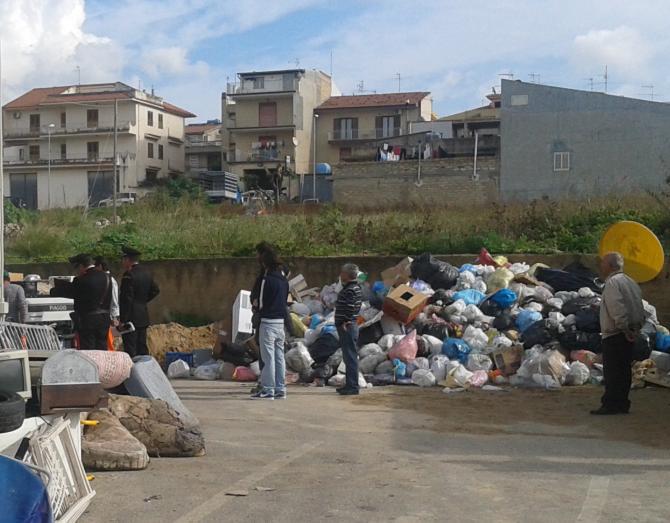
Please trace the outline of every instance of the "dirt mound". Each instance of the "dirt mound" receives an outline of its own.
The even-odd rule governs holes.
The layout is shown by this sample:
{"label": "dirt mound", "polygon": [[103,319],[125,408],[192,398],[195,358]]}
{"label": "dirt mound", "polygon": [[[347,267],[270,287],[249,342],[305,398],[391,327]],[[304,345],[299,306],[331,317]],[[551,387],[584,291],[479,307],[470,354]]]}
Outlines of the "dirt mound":
{"label": "dirt mound", "polygon": [[208,326],[189,328],[177,323],[162,324],[153,325],[148,328],[147,334],[149,353],[157,359],[160,364],[164,364],[165,354],[168,352],[190,352],[195,349],[208,348],[212,348],[216,339],[216,332],[213,324]]}

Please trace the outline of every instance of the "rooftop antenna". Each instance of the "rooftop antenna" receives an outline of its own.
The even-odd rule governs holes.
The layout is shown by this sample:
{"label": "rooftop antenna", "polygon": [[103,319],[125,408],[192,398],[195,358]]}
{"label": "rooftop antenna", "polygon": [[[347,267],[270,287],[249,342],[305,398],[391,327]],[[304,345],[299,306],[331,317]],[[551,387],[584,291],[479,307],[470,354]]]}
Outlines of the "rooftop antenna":
{"label": "rooftop antenna", "polygon": [[81,84],[81,70],[79,65],[77,65],[76,68],[78,78],[77,81],[77,85],[80,86]]}
{"label": "rooftop antenna", "polygon": [[514,74],[511,72],[507,72],[509,73],[499,73],[498,76],[501,77],[505,77],[509,79],[509,80],[513,80],[514,78]]}
{"label": "rooftop antenna", "polygon": [[330,76],[332,80],[333,74],[333,51],[331,48],[330,53]]}
{"label": "rooftop antenna", "polygon": [[589,84],[590,91],[593,91],[594,89],[594,78],[592,77],[586,79]]}
{"label": "rooftop antenna", "polygon": [[395,74],[395,78],[397,79],[398,85],[398,91],[400,94],[401,90],[401,75],[399,72]]}
{"label": "rooftop antenna", "polygon": [[531,73],[528,75],[532,84],[533,83],[539,84],[540,82],[541,75],[538,73]]}
{"label": "rooftop antenna", "polygon": [[605,93],[607,93],[608,87],[608,67],[609,66],[605,65],[604,82],[605,89]]}
{"label": "rooftop antenna", "polygon": [[357,84],[357,88],[358,92],[362,93],[365,92],[364,85],[364,80],[359,80],[361,81]]}
{"label": "rooftop antenna", "polygon": [[650,85],[642,85],[641,87],[644,89],[648,89],[649,91],[650,92],[645,94],[650,97],[650,101],[653,101],[654,99],[654,85],[652,84],[648,84]]}
{"label": "rooftop antenna", "polygon": [[288,63],[294,63],[296,68],[298,68],[300,64],[300,59],[298,58],[296,58],[291,62]]}

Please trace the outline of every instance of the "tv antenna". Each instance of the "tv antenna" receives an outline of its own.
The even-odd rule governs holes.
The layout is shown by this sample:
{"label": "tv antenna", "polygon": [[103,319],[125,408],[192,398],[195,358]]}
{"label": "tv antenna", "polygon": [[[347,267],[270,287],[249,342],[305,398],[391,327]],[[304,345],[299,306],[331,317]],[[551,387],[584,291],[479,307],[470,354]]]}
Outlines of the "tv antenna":
{"label": "tv antenna", "polygon": [[592,77],[590,77],[585,80],[588,82],[590,91],[594,91],[594,78]]}
{"label": "tv antenna", "polygon": [[528,75],[532,84],[533,83],[539,84],[540,82],[541,75],[538,73],[531,73]]}
{"label": "tv antenna", "polygon": [[357,85],[356,87],[359,94],[370,93],[376,94],[376,90],[366,90],[364,84],[364,80],[360,80]]}
{"label": "tv antenna", "polygon": [[398,92],[401,92],[401,75],[399,72],[395,74],[395,79],[397,80],[398,84]]}
{"label": "tv antenna", "polygon": [[644,89],[647,89],[649,92],[643,94],[643,96],[648,96],[650,97],[650,101],[654,101],[654,85],[652,84],[647,84],[649,85],[644,85],[640,86]]}
{"label": "tv antenna", "polygon": [[513,80],[514,78],[514,73],[512,72],[509,72],[505,73],[499,73],[498,76],[500,77],[504,77],[510,80]]}
{"label": "tv antenna", "polygon": [[294,64],[296,68],[298,68],[300,64],[300,59],[298,58],[293,59],[295,60],[288,62]]}

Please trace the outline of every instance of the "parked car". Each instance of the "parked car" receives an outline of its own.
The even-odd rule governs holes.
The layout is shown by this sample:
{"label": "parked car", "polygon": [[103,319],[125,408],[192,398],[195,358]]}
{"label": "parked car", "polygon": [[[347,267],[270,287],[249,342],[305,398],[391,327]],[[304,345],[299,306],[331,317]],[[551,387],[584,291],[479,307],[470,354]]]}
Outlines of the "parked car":
{"label": "parked car", "polygon": [[[117,205],[123,205],[132,204],[136,203],[137,198],[137,194],[132,192],[123,192],[121,193],[117,193]],[[98,207],[113,207],[113,198],[107,198],[102,200],[98,203]]]}

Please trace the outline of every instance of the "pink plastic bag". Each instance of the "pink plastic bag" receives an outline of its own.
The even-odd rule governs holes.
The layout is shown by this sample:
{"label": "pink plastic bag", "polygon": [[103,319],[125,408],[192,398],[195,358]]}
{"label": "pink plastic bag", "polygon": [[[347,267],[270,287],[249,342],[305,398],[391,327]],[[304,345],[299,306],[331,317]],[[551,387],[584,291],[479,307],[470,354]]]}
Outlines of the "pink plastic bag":
{"label": "pink plastic bag", "polygon": [[395,344],[389,351],[388,356],[390,360],[398,359],[406,363],[408,363],[416,359],[418,348],[416,336],[416,331],[412,331]]}
{"label": "pink plastic bag", "polygon": [[247,367],[239,366],[235,368],[232,376],[233,380],[241,382],[252,382],[257,380],[257,376],[252,370]]}
{"label": "pink plastic bag", "polygon": [[127,353],[118,351],[88,350],[80,352],[94,362],[98,368],[100,382],[105,389],[115,388],[129,378],[133,364],[132,360]]}
{"label": "pink plastic bag", "polygon": [[471,386],[479,388],[483,387],[488,381],[488,373],[483,370],[476,370],[473,374],[469,381]]}
{"label": "pink plastic bag", "polygon": [[590,351],[586,350],[574,350],[570,352],[570,359],[573,361],[578,361],[586,365],[587,367],[591,368],[594,363],[600,363],[601,359],[598,355]]}

